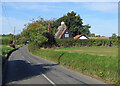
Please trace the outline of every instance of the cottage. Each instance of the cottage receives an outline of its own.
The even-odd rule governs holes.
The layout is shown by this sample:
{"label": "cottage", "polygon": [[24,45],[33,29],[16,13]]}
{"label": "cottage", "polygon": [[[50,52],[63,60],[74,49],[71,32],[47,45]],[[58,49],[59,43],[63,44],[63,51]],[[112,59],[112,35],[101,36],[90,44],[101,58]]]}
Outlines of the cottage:
{"label": "cottage", "polygon": [[78,35],[73,38],[75,39],[88,39],[86,36],[81,34],[82,35]]}
{"label": "cottage", "polygon": [[61,22],[61,26],[58,27],[58,30],[56,34],[55,33],[55,38],[58,39],[71,38],[73,38],[70,32],[63,21]]}

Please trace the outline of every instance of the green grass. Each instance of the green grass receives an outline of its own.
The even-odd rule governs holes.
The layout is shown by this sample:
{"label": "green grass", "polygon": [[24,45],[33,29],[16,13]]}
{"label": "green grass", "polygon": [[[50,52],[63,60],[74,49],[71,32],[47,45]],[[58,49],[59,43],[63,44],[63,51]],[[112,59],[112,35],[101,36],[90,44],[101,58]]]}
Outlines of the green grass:
{"label": "green grass", "polygon": [[[75,52],[62,51],[62,50],[79,49],[89,49],[89,48],[84,47],[78,48],[80,47],[76,47],[74,48],[55,49],[41,49],[37,51],[32,51],[32,54],[36,55],[49,60],[53,61],[69,68],[71,68],[81,72],[85,72],[91,75],[97,75],[99,77],[103,78],[105,80],[111,81],[116,83],[118,80],[117,76],[118,72],[117,73],[118,69],[118,56],[108,56],[110,55],[106,56],[92,55],[85,53],[81,52],[77,52],[73,51]],[[91,49],[95,47],[90,47],[90,50]],[[99,48],[102,49],[104,49],[104,47]],[[106,48],[109,49],[111,48]]]}
{"label": "green grass", "polygon": [[14,49],[14,48],[4,45],[0,45],[0,49],[2,52],[0,54],[2,57],[2,62],[4,65],[5,60],[7,56],[7,53]]}
{"label": "green grass", "polygon": [[106,56],[118,56],[118,48],[116,47],[71,47],[69,48],[62,48],[58,49],[58,50],[70,52],[74,52],[81,53],[82,52],[83,53],[87,53],[93,55]]}
{"label": "green grass", "polygon": [[0,36],[0,39],[9,39],[9,36]]}
{"label": "green grass", "polygon": [[14,49],[14,48],[4,45],[2,45],[1,49],[2,47],[2,52],[6,53]]}

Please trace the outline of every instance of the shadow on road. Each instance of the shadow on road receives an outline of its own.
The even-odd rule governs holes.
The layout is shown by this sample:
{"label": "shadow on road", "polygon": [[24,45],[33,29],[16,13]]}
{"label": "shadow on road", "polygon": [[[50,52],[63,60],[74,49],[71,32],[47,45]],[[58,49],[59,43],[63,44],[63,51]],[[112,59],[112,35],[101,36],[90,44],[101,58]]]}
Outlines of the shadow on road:
{"label": "shadow on road", "polygon": [[8,61],[7,64],[7,68],[5,74],[4,72],[3,85],[14,81],[25,80],[23,79],[31,78],[35,76],[40,75],[43,73],[45,74],[47,72],[51,70],[49,67],[50,66],[54,66],[58,64],[43,64],[35,65],[31,63],[29,63],[23,60],[15,60],[11,61]]}

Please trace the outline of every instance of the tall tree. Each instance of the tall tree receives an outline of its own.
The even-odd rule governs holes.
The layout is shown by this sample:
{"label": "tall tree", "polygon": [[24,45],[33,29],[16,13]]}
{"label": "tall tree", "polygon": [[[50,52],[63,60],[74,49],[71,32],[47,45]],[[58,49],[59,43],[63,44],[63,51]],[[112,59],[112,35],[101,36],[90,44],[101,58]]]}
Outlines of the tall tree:
{"label": "tall tree", "polygon": [[87,24],[88,25],[83,25],[82,19],[81,19],[80,15],[76,15],[76,14],[73,10],[72,12],[68,12],[66,16],[65,14],[64,16],[60,18],[55,21],[54,21],[53,25],[55,28],[59,28],[57,27],[60,26],[61,21],[64,21],[68,29],[69,29],[73,36],[75,36],[79,34],[82,34],[87,35],[91,32],[89,30],[90,26]]}

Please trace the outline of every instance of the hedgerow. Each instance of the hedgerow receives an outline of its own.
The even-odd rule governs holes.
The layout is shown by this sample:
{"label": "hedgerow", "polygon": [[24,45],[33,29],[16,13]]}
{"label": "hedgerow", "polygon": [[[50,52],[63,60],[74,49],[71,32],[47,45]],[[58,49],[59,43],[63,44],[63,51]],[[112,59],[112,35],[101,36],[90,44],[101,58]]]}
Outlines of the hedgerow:
{"label": "hedgerow", "polygon": [[88,40],[84,39],[56,39],[57,46],[59,47],[63,46],[66,47],[79,46],[102,46],[109,47],[118,46],[118,40],[108,39],[86,39]]}
{"label": "hedgerow", "polygon": [[12,43],[12,41],[8,39],[0,39],[0,40],[2,43],[2,45],[8,45]]}

